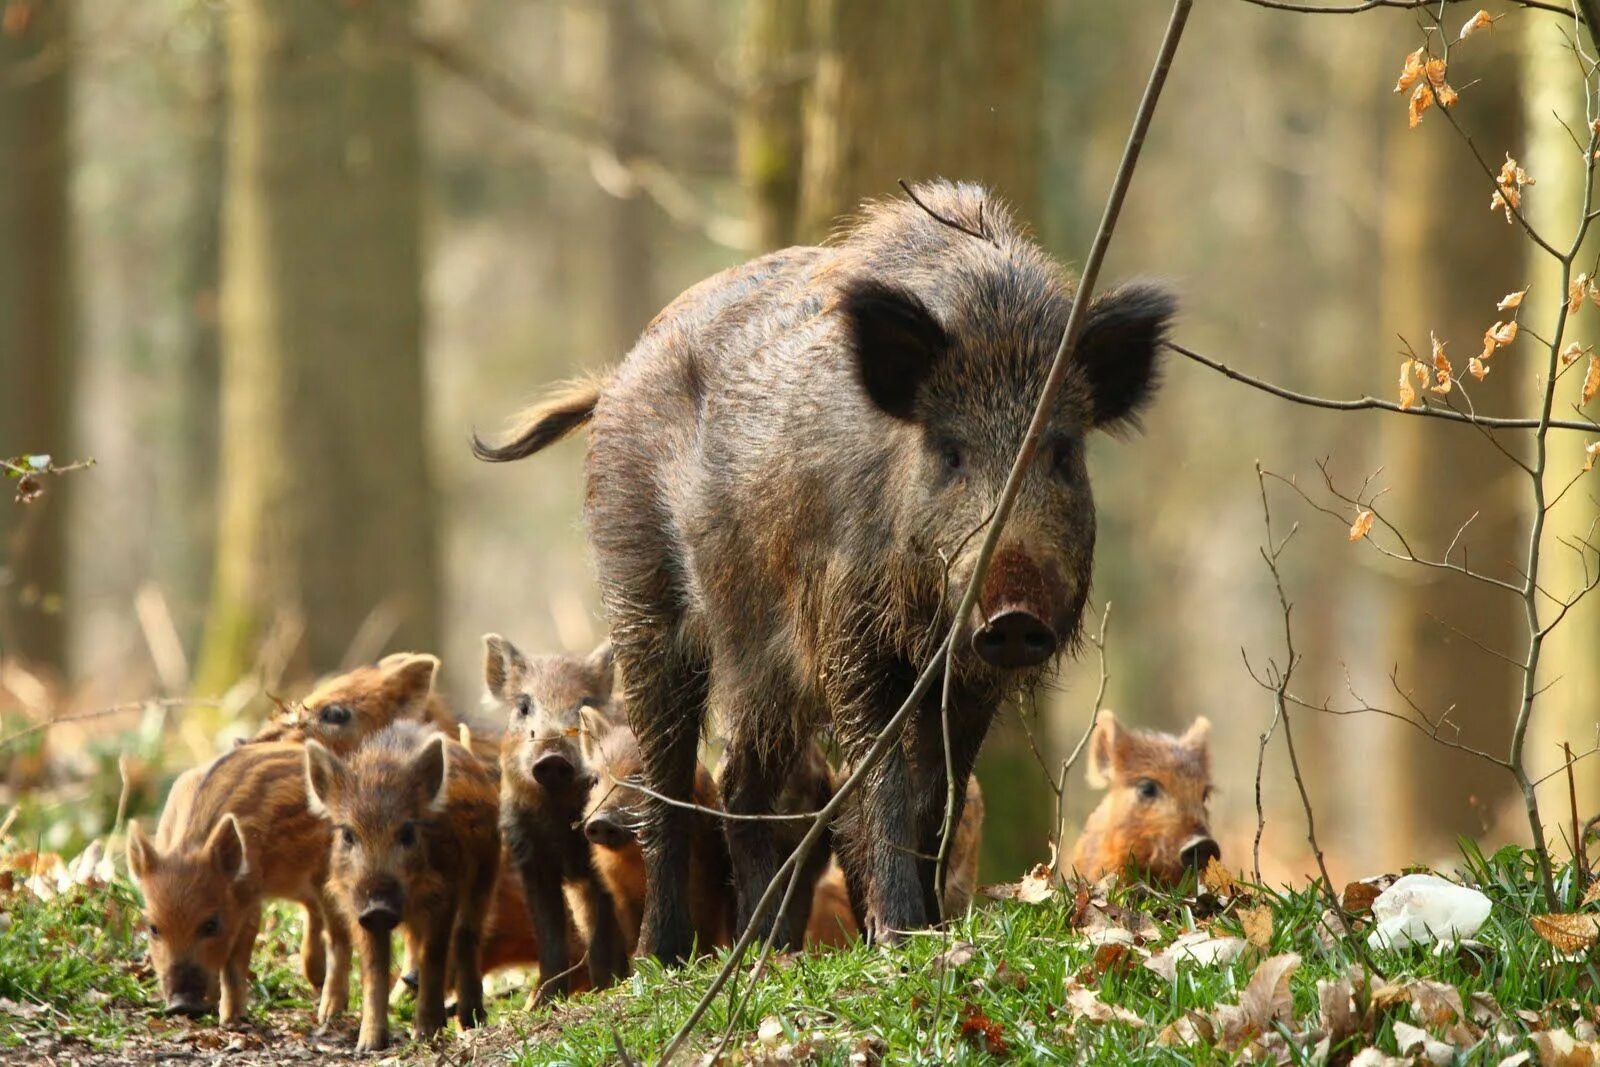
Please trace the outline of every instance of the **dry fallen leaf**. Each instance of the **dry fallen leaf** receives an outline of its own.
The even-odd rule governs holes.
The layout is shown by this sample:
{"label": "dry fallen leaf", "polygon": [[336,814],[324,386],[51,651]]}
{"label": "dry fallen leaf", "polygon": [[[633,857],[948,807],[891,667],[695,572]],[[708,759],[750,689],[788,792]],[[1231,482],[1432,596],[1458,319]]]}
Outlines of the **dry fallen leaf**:
{"label": "dry fallen leaf", "polygon": [[1395,1020],[1393,1024],[1393,1032],[1398,1050],[1404,1055],[1419,1056],[1435,1067],[1447,1067],[1454,1062],[1454,1050],[1451,1046],[1432,1037],[1426,1030],[1400,1020]]}
{"label": "dry fallen leaf", "polygon": [[1205,967],[1226,965],[1240,957],[1249,945],[1243,939],[1231,937],[1215,937],[1203,931],[1194,931],[1180,936],[1168,947],[1143,962],[1143,967],[1171,982],[1176,981],[1178,963],[1183,962]]}
{"label": "dry fallen leaf", "polygon": [[990,899],[1001,900],[1013,900],[1025,903],[1042,903],[1054,897],[1057,892],[1053,885],[1050,865],[1037,864],[1018,882],[980,887],[979,892]]}
{"label": "dry fallen leaf", "polygon": [[1591,355],[1588,368],[1582,389],[1580,404],[1586,404],[1594,398],[1600,391],[1600,355]]}
{"label": "dry fallen leaf", "polygon": [[1471,35],[1481,29],[1492,28],[1494,20],[1485,10],[1480,10],[1462,26],[1457,40],[1464,40]]}
{"label": "dry fallen leaf", "polygon": [[945,952],[934,958],[932,965],[934,973],[942,973],[947,970],[956,970],[970,962],[974,957],[977,951],[976,946],[964,941],[957,941]]}
{"label": "dry fallen leaf", "polygon": [[1364,509],[1358,513],[1349,530],[1348,540],[1352,542],[1360,540],[1368,535],[1373,525],[1375,516],[1371,510]]}
{"label": "dry fallen leaf", "polygon": [[1528,289],[1508,293],[1497,305],[1497,310],[1512,310],[1519,307]]}
{"label": "dry fallen leaf", "polygon": [[1373,1045],[1361,1050],[1350,1062],[1350,1067],[1411,1067],[1411,1061],[1403,1057],[1389,1056]]}
{"label": "dry fallen leaf", "polygon": [[1084,987],[1069,979],[1067,990],[1066,1004],[1075,1017],[1098,1023],[1119,1022],[1138,1028],[1146,1025],[1142,1018],[1128,1009],[1102,1001],[1095,990]]}
{"label": "dry fallen leaf", "polygon": [[1201,875],[1201,886],[1214,895],[1220,897],[1231,897],[1238,894],[1238,888],[1232,875],[1214,855],[1208,861]]}
{"label": "dry fallen leaf", "polygon": [[1004,1029],[1000,1024],[992,1020],[976,1007],[969,1007],[960,1025],[961,1038],[996,1057],[1004,1057],[1008,1051],[1008,1046],[1004,1036]]}
{"label": "dry fallen leaf", "polygon": [[1563,914],[1536,914],[1530,916],[1530,924],[1539,936],[1563,953],[1575,953],[1584,952],[1593,947],[1600,939],[1600,915],[1567,913]]}
{"label": "dry fallen leaf", "polygon": [[1264,951],[1269,950],[1273,931],[1273,915],[1270,907],[1263,905],[1255,908],[1240,910],[1239,916],[1246,940],[1252,945]]}
{"label": "dry fallen leaf", "polygon": [[1564,1030],[1542,1030],[1531,1035],[1531,1039],[1537,1049],[1540,1067],[1593,1067],[1600,1059],[1600,1043],[1579,1041],[1571,1034]]}
{"label": "dry fallen leaf", "polygon": [[[1583,907],[1600,902],[1600,878],[1598,878],[1589,885],[1578,906]],[[1591,455],[1591,464],[1595,455],[1600,455],[1600,441],[1586,445],[1586,449]]]}
{"label": "dry fallen leaf", "polygon": [[1271,1029],[1272,1022],[1293,1018],[1293,1000],[1290,991],[1290,978],[1301,962],[1301,957],[1294,952],[1266,958],[1256,968],[1240,997],[1240,1006],[1258,1029],[1264,1032]]}

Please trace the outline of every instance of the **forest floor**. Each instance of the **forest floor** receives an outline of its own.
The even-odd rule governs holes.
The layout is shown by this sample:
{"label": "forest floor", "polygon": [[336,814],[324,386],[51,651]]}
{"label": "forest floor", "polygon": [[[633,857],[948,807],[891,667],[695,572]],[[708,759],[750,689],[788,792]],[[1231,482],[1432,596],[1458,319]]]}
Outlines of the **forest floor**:
{"label": "forest floor", "polygon": [[[722,1062],[733,1064],[1355,1062],[1365,1067],[1413,1063],[1594,1064],[1599,1056],[1600,976],[1595,948],[1597,893],[1583,905],[1574,867],[1563,870],[1557,887],[1573,917],[1548,920],[1530,856],[1512,847],[1486,858],[1469,846],[1456,878],[1485,892],[1493,908],[1475,940],[1446,948],[1368,949],[1366,907],[1382,882],[1356,883],[1342,893],[1354,928],[1347,935],[1311,888],[1276,892],[1213,876],[1197,893],[1061,886],[1030,876],[944,930],[911,937],[896,950],[864,946],[773,960],[736,1014],[720,997],[701,1023],[689,1062],[701,1062],[726,1033]],[[325,1035],[315,1034],[308,988],[293,968],[300,929],[297,909],[273,906],[256,956],[252,1005],[246,1025],[233,1029],[161,1016],[138,925],[138,896],[125,882],[91,877],[42,894],[15,868],[26,856],[0,854],[0,1061],[45,1064],[253,1064],[301,1062],[595,1064],[653,1060],[705,990],[718,959],[665,973],[647,961],[619,988],[526,1014],[522,981],[495,979],[489,1028],[363,1057],[354,1053],[354,1012]],[[393,1008],[397,1035],[410,1026],[409,1002]]]}

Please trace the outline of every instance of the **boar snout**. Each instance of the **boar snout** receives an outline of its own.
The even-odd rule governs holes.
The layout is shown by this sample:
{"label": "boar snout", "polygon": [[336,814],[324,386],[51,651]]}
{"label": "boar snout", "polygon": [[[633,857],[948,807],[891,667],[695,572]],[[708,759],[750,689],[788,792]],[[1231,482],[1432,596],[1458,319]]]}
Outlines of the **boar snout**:
{"label": "boar snout", "polygon": [[1191,838],[1180,848],[1179,855],[1180,863],[1187,869],[1202,873],[1212,859],[1220,860],[1221,856],[1220,847],[1215,840],[1208,836],[1201,835]]}
{"label": "boar snout", "polygon": [[588,820],[585,825],[585,834],[589,841],[599,847],[613,850],[622,848],[636,840],[634,833],[615,819],[605,815],[599,815]]}
{"label": "boar snout", "polygon": [[990,666],[1008,670],[1036,667],[1048,661],[1057,651],[1060,642],[1053,628],[1027,608],[1014,607],[1002,610],[991,616],[972,636],[971,645],[976,655]]}
{"label": "boar snout", "polygon": [[171,971],[169,978],[169,991],[166,1001],[165,1015],[197,1018],[206,1015],[214,1009],[209,995],[210,984],[205,973],[198,966],[186,965]]}
{"label": "boar snout", "polygon": [[549,752],[537,757],[532,764],[532,775],[538,784],[548,789],[561,789],[574,783],[575,769],[570,757],[558,752]]}
{"label": "boar snout", "polygon": [[392,879],[386,879],[373,885],[364,895],[364,900],[357,920],[364,929],[381,935],[393,930],[401,921],[403,896],[400,885]]}

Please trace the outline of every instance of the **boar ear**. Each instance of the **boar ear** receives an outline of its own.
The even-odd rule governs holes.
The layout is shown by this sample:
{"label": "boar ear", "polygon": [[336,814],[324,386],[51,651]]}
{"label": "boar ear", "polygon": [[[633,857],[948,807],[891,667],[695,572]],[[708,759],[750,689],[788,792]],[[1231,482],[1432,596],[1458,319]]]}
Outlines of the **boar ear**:
{"label": "boar ear", "polygon": [[844,318],[862,386],[877,408],[896,418],[910,419],[920,387],[949,347],[947,334],[923,302],[910,291],[873,279],[865,278],[849,281],[838,298],[837,309]]}
{"label": "boar ear", "polygon": [[411,771],[413,779],[428,801],[430,808],[442,811],[448,804],[448,760],[446,738],[441,734],[430,738],[412,760]]}
{"label": "boar ear", "polygon": [[232,812],[223,816],[208,838],[205,847],[206,853],[216,870],[226,879],[233,880],[243,877],[248,873],[247,848],[242,829]]}
{"label": "boar ear", "polygon": [[506,700],[510,698],[516,679],[527,669],[527,662],[520,651],[506,639],[496,633],[484,635],[485,653],[485,682],[488,693],[497,699]]}
{"label": "boar ear", "polygon": [[305,744],[305,760],[308,810],[314,815],[327,816],[329,805],[346,784],[348,779],[348,770],[340,759],[315,740],[307,740]]}
{"label": "boar ear", "polygon": [[128,823],[126,849],[128,869],[133,879],[137,882],[145,880],[157,868],[159,856],[154,846],[146,836],[137,820],[133,820]]}
{"label": "boar ear", "polygon": [[1111,711],[1101,710],[1090,743],[1090,758],[1087,770],[1087,776],[1090,786],[1097,789],[1106,789],[1114,778],[1119,727],[1114,715]]}
{"label": "boar ear", "polygon": [[1134,283],[1120,288],[1093,300],[1076,351],[1076,360],[1087,375],[1092,397],[1091,423],[1095,428],[1116,429],[1137,425],[1139,412],[1151,401],[1158,384],[1161,347],[1176,306],[1176,297],[1166,288],[1150,283]]}
{"label": "boar ear", "polygon": [[402,716],[419,718],[432,694],[440,662],[436,656],[425,654],[397,654],[385,658],[378,664],[384,672],[383,689],[386,697],[393,701]]}
{"label": "boar ear", "polygon": [[594,695],[601,699],[609,699],[614,686],[615,667],[612,643],[608,637],[589,654],[586,663],[594,675],[598,684]]}
{"label": "boar ear", "polygon": [[580,746],[584,760],[592,768],[601,768],[604,762],[601,750],[601,744],[614,727],[608,718],[598,710],[588,705],[579,709],[582,728],[580,736]]}

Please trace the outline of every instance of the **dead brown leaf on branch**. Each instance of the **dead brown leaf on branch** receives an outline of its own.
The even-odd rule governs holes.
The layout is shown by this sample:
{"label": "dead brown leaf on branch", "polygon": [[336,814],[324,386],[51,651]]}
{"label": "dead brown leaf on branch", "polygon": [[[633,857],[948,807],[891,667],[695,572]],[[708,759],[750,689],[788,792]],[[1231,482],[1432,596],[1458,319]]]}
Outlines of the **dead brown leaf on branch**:
{"label": "dead brown leaf on branch", "polygon": [[1496,190],[1491,199],[1490,210],[1503,210],[1508,224],[1514,222],[1514,210],[1520,210],[1523,188],[1538,183],[1517,162],[1513,157],[1506,153],[1505,160],[1496,178]]}

